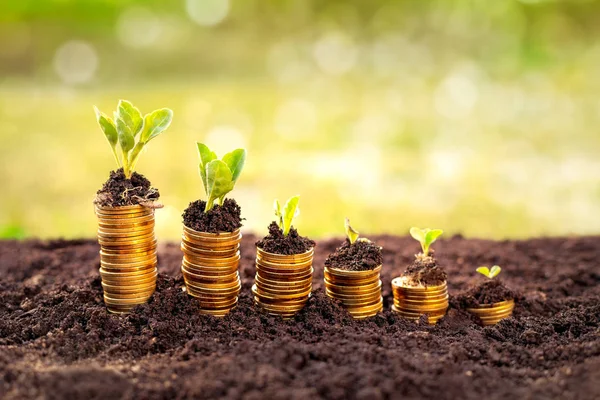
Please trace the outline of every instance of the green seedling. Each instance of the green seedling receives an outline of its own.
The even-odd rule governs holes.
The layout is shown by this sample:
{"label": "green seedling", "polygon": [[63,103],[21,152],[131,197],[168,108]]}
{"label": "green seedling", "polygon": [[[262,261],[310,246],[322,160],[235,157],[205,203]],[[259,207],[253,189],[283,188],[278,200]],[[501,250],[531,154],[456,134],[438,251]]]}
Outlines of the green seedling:
{"label": "green seedling", "polygon": [[208,198],[206,203],[205,212],[211,210],[217,200],[222,206],[226,195],[233,190],[236,182],[240,175],[245,163],[247,153],[245,149],[237,149],[226,154],[220,159],[204,144],[197,142],[197,147],[200,161],[199,166],[199,170],[203,183],[206,194]]}
{"label": "green seedling", "polygon": [[428,229],[430,228],[421,229],[414,227],[410,228],[410,233],[413,238],[420,242],[422,250],[422,255],[425,257],[429,256],[429,251],[431,244],[444,232],[440,229]]}
{"label": "green seedling", "polygon": [[280,229],[282,229],[284,236],[288,235],[291,228],[293,220],[299,215],[300,211],[298,205],[300,196],[296,195],[288,199],[283,208],[282,209],[279,202],[277,198],[274,202],[274,209],[275,215],[278,219],[276,221]]}
{"label": "green seedling", "polygon": [[359,232],[353,229],[350,224],[350,221],[347,217],[345,220],[345,228],[346,234],[350,242],[350,244],[353,244],[358,240],[359,236]]}
{"label": "green seedling", "polygon": [[130,179],[143,149],[151,140],[158,136],[168,128],[171,123],[173,114],[172,110],[165,108],[156,110],[143,116],[139,110],[129,102],[125,100],[120,100],[117,109],[114,113],[114,119],[101,112],[98,108],[94,106],[95,113],[99,124],[111,147],[114,156],[118,166],[122,167],[126,178]]}
{"label": "green seedling", "polygon": [[486,266],[482,266],[476,269],[477,272],[485,276],[490,279],[492,279],[498,275],[501,271],[501,267],[497,265],[495,265],[491,267],[491,269]]}

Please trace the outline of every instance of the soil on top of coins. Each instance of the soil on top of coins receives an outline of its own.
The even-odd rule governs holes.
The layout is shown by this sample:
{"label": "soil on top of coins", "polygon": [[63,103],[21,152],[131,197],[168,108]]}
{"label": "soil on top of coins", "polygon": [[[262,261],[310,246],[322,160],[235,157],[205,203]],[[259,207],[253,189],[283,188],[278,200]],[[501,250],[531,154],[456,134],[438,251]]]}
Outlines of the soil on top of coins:
{"label": "soil on top of coins", "polygon": [[242,227],[241,208],[235,200],[229,198],[224,200],[223,205],[214,205],[212,209],[207,212],[204,211],[206,206],[206,201],[202,200],[191,202],[182,215],[184,225],[196,231],[213,233],[224,232],[232,232]]}
{"label": "soil on top of coins", "polygon": [[117,170],[111,171],[108,179],[97,193],[94,204],[105,207],[116,207],[142,204],[143,205],[148,205],[159,199],[160,195],[158,190],[152,187],[150,181],[142,175],[135,172],[133,172],[130,179],[126,178],[122,167]]}
{"label": "soil on top of coins", "polygon": [[500,279],[492,279],[484,278],[487,280],[481,283],[467,291],[466,293],[457,296],[457,300],[461,305],[462,307],[467,308],[487,304],[487,305],[507,300],[513,299],[515,295]]}
{"label": "soil on top of coins", "polygon": [[[451,299],[447,315],[434,326],[406,320],[392,312],[391,278],[399,276],[414,258],[415,244],[411,237],[375,236],[371,238],[383,248],[382,284],[385,311],[367,320],[353,320],[339,304],[326,297],[323,290],[323,262],[339,246],[340,238],[319,241],[315,249],[313,293],[306,307],[290,320],[264,314],[253,305],[251,290],[255,274],[256,236],[246,234],[241,245],[240,274],[243,286],[238,307],[222,319],[198,314],[198,302],[186,294],[180,271],[182,254],[178,242],[158,243],[159,274],[157,290],[147,304],[136,307],[130,315],[110,315],[103,306],[99,267],[99,248],[95,240],[0,241],[0,399],[152,399],[183,398],[268,399],[508,399],[599,399],[600,391],[600,237],[548,238],[519,241],[494,241],[451,237],[436,242],[438,260],[448,273],[448,286]],[[513,316],[493,326],[483,327],[457,303],[457,296],[481,281],[476,266],[501,264],[504,283],[515,292],[516,305]]]}
{"label": "soil on top of coins", "polygon": [[271,222],[268,228],[270,233],[262,239],[256,242],[256,246],[260,248],[264,251],[276,254],[288,255],[301,254],[306,252],[315,247],[316,242],[306,237],[300,236],[295,228],[291,227],[291,228],[287,236],[283,235],[283,230],[279,228],[276,222]]}
{"label": "soil on top of coins", "polygon": [[353,271],[361,271],[372,270],[383,263],[382,249],[371,241],[361,240],[356,241],[352,245],[349,240],[345,239],[341,246],[336,249],[333,253],[329,255],[325,261],[324,265],[328,267]]}
{"label": "soil on top of coins", "polygon": [[406,269],[403,275],[408,277],[408,283],[416,286],[420,285],[429,286],[434,286],[439,285],[446,281],[448,276],[445,270],[439,266],[432,250],[431,249],[429,257],[416,257],[410,265]]}

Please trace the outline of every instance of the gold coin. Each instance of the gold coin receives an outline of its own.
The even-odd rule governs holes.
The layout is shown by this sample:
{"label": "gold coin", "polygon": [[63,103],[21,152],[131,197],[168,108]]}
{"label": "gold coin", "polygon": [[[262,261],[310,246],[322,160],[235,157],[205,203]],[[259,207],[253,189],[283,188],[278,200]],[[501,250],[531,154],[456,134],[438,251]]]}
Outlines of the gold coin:
{"label": "gold coin", "polygon": [[360,286],[340,286],[333,284],[327,280],[325,280],[325,284],[327,289],[331,292],[344,295],[357,294],[363,294],[370,293],[375,290],[381,290],[381,280],[371,284]]}
{"label": "gold coin", "polygon": [[114,224],[112,225],[108,225],[98,224],[98,231],[105,234],[116,233],[114,234],[125,233],[131,231],[142,231],[147,230],[155,226],[155,222],[153,218],[147,221],[138,223],[124,224],[118,225]]}
{"label": "gold coin", "polygon": [[153,241],[155,237],[153,232],[147,235],[139,237],[133,237],[122,239],[124,238],[111,238],[107,240],[99,237],[98,240],[99,244],[104,247],[126,246],[135,245],[143,243],[147,243]]}
{"label": "gold coin", "polygon": [[191,252],[208,251],[225,251],[233,249],[239,249],[240,241],[231,241],[219,243],[199,243],[187,241],[185,238],[182,238],[182,247],[186,249]]}
{"label": "gold coin", "polygon": [[256,265],[256,269],[257,271],[280,275],[298,275],[305,274],[312,270],[312,264],[304,265],[300,266],[296,268],[283,268],[266,266],[257,260]]}
{"label": "gold coin", "polygon": [[188,289],[192,288],[197,291],[209,293],[213,291],[217,293],[228,293],[237,289],[241,289],[241,282],[239,278],[230,282],[225,283],[221,284],[215,284],[199,283],[193,280],[188,279],[184,275],[184,280]]}
{"label": "gold coin", "polygon": [[145,262],[155,262],[157,255],[156,250],[149,252],[149,254],[138,253],[130,254],[109,254],[101,250],[100,255],[101,262],[105,262],[111,264],[135,264]]}
{"label": "gold coin", "polygon": [[120,285],[124,286],[139,285],[155,281],[158,275],[158,272],[156,268],[152,270],[144,271],[139,274],[125,275],[111,275],[101,271],[100,273],[102,281],[106,284],[111,285]]}
{"label": "gold coin", "polygon": [[422,306],[432,306],[440,304],[448,303],[448,294],[442,298],[436,299],[424,299],[402,298],[395,298],[394,300],[407,305]]}
{"label": "gold coin", "polygon": [[272,296],[276,298],[281,298],[281,296],[302,296],[309,293],[312,289],[312,284],[310,281],[306,286],[298,288],[281,287],[277,287],[267,286],[256,283],[257,293],[264,295]]}
{"label": "gold coin", "polygon": [[295,313],[301,310],[306,304],[308,298],[303,299],[303,301],[296,304],[288,305],[281,305],[263,302],[261,297],[255,295],[254,299],[255,303],[265,309],[272,311],[284,313]]}
{"label": "gold coin", "polygon": [[345,304],[357,303],[366,302],[372,301],[380,298],[381,296],[381,290],[377,290],[371,293],[364,295],[352,295],[342,296],[331,292],[326,290],[326,293],[328,297],[338,300]]}
{"label": "gold coin", "polygon": [[221,251],[213,250],[189,249],[182,243],[181,249],[187,257],[208,257],[215,258],[222,257],[220,258],[232,257],[236,255],[239,250],[239,246],[226,250]]}
{"label": "gold coin", "polygon": [[97,235],[100,240],[114,239],[115,240],[129,240],[147,236],[154,233],[154,226],[149,226],[142,229],[130,230],[114,231],[107,231],[99,228],[97,231]]}
{"label": "gold coin", "polygon": [[103,256],[120,256],[125,259],[128,259],[132,257],[150,256],[151,255],[156,254],[157,249],[157,245],[156,243],[146,247],[131,249],[126,249],[118,250],[106,248],[103,247],[101,251]]}
{"label": "gold coin", "polygon": [[356,282],[342,281],[336,279],[332,279],[328,276],[325,276],[325,280],[329,283],[337,286],[344,287],[360,287],[367,286],[375,284],[380,281],[378,276],[377,276],[373,279],[357,281]]}
{"label": "gold coin", "polygon": [[238,300],[237,296],[222,301],[212,300],[198,299],[201,309],[218,309],[229,308],[236,304]]}
{"label": "gold coin", "polygon": [[359,280],[373,278],[376,276],[379,277],[379,274],[382,268],[382,265],[380,265],[375,268],[371,270],[366,270],[360,271],[337,269],[339,268],[324,267],[324,272],[334,277],[338,277],[341,279],[357,279]]}
{"label": "gold coin", "polygon": [[305,279],[294,281],[269,280],[261,277],[260,275],[256,274],[255,277],[255,283],[262,286],[278,288],[288,288],[293,289],[306,286],[312,283],[312,277],[310,276]]}
{"label": "gold coin", "polygon": [[300,263],[313,258],[314,250],[312,248],[305,253],[289,255],[285,255],[266,252],[261,249],[262,248],[257,247],[257,257],[262,259],[268,262],[281,263],[287,264],[291,263],[291,264],[300,262]]}
{"label": "gold coin", "polygon": [[262,290],[255,285],[252,285],[252,292],[257,296],[262,299],[279,300],[291,300],[306,297],[311,293],[311,289],[304,291],[300,293],[284,294],[273,294],[269,292]]}
{"label": "gold coin", "polygon": [[98,225],[104,228],[110,228],[108,229],[116,228],[120,228],[120,229],[128,227],[130,228],[135,227],[146,224],[150,222],[154,222],[155,218],[153,214],[148,215],[144,215],[139,217],[122,218],[118,219],[110,218],[98,218]]}
{"label": "gold coin", "polygon": [[201,298],[207,296],[222,297],[226,297],[235,296],[239,295],[241,288],[241,284],[235,287],[223,289],[215,289],[197,288],[193,286],[186,283],[186,289],[188,294],[194,297]]}
{"label": "gold coin", "polygon": [[127,250],[135,251],[139,251],[139,249],[145,249],[153,247],[156,247],[157,243],[156,239],[152,237],[148,240],[126,243],[112,243],[108,245],[101,245],[102,250],[107,251],[129,251]]}
{"label": "gold coin", "polygon": [[188,260],[189,263],[195,264],[199,266],[216,266],[214,267],[223,266],[228,266],[233,265],[238,263],[241,258],[239,250],[235,255],[230,257],[209,257],[203,256],[189,255],[184,253],[184,258]]}
{"label": "gold coin", "polygon": [[152,290],[156,288],[156,281],[152,281],[141,285],[112,285],[101,282],[104,291],[114,294],[126,294],[141,293],[145,293]]}
{"label": "gold coin", "polygon": [[229,239],[233,237],[237,237],[241,235],[239,228],[232,232],[222,232],[216,233],[202,232],[194,230],[184,225],[183,228],[184,234],[189,236],[195,239],[201,240],[206,239],[210,240],[211,239]]}
{"label": "gold coin", "polygon": [[104,300],[105,304],[113,306],[118,305],[137,305],[146,303],[149,299],[150,299],[151,295],[143,297],[132,299],[116,299],[105,296],[104,295]]}
{"label": "gold coin", "polygon": [[191,267],[184,260],[181,266],[191,273],[209,278],[215,278],[232,274],[239,271],[237,265],[226,268],[228,269],[220,268],[203,268],[201,269],[197,267]]}
{"label": "gold coin", "polygon": [[209,301],[220,301],[232,298],[232,297],[236,297],[240,294],[240,289],[231,290],[229,293],[221,294],[216,294],[214,291],[212,294],[208,294],[205,292],[200,292],[196,291],[189,287],[186,287],[186,290],[189,295],[202,301],[204,300]]}
{"label": "gold coin", "polygon": [[312,262],[313,262],[312,258],[309,259],[303,262],[294,263],[272,262],[256,257],[256,264],[268,269],[285,270],[296,270],[312,266]]}
{"label": "gold coin", "polygon": [[407,318],[412,319],[419,319],[423,315],[428,315],[431,317],[440,317],[446,314],[447,309],[443,309],[436,311],[427,311],[419,312],[411,311],[400,308],[393,304],[392,310],[398,313]]}

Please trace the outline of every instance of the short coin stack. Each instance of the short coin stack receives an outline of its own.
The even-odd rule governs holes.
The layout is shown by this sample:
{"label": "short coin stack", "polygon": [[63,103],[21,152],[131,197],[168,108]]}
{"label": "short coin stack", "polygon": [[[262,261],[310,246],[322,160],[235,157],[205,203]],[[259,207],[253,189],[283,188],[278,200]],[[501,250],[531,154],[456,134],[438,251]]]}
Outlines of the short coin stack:
{"label": "short coin stack", "polygon": [[314,250],[312,249],[302,254],[284,255],[270,253],[257,248],[255,284],[252,288],[255,303],[270,314],[279,315],[285,318],[290,318],[304,307],[310,296],[312,288],[312,280],[313,270],[312,265]]}
{"label": "short coin stack", "polygon": [[428,323],[433,325],[446,314],[448,306],[448,294],[446,281],[442,285],[430,286],[408,286],[406,277],[397,277],[392,282],[392,286],[394,303],[391,309],[407,319],[418,320],[424,314],[428,314]]}
{"label": "short coin stack", "polygon": [[101,247],[100,254],[101,265],[100,272],[104,294],[104,301],[109,311],[115,313],[127,313],[135,306],[147,302],[154,292],[156,287],[157,273],[157,242],[154,235],[154,209],[136,205],[119,207],[104,207],[96,206],[96,214],[98,218],[98,241]]}
{"label": "short coin stack", "polygon": [[479,317],[479,318],[483,326],[492,325],[498,323],[501,319],[507,318],[511,316],[514,309],[515,304],[513,299],[504,301],[487,305],[480,305],[474,308],[467,308],[467,311]]}
{"label": "short coin stack", "polygon": [[380,273],[382,266],[380,265],[372,270],[360,271],[354,271],[325,267],[324,272],[326,294],[332,298],[341,301],[344,306],[353,317],[357,319],[365,318],[373,316],[380,312],[383,308],[383,299],[381,293],[382,284],[380,278]]}
{"label": "short coin stack", "polygon": [[241,287],[241,283],[238,270],[240,255],[239,249],[242,236],[239,229],[232,232],[209,233],[196,231],[184,226],[181,247],[184,254],[181,269],[188,293],[199,300],[201,313],[220,317],[225,315],[232,309],[236,307]]}

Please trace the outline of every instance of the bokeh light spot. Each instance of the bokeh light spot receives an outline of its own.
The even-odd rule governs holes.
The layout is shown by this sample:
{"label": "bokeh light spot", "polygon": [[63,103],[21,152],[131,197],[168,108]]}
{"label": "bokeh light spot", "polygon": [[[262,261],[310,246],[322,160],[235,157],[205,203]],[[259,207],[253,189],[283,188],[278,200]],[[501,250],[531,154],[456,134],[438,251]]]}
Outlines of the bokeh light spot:
{"label": "bokeh light spot", "polygon": [[318,40],[314,46],[313,53],[315,59],[321,70],[329,74],[338,75],[348,72],[354,67],[357,59],[358,51],[356,45],[346,36],[340,33],[331,33]]}
{"label": "bokeh light spot", "polygon": [[126,9],[119,17],[117,24],[117,32],[119,40],[127,46],[137,48],[148,47],[155,43],[160,36],[162,31],[161,23],[154,13],[145,8],[139,7],[132,7]]}
{"label": "bokeh light spot", "polygon": [[73,40],[65,43],[59,47],[54,56],[54,67],[55,71],[64,83],[71,84],[86,83],[93,79],[98,65],[98,57],[96,51],[92,45],[84,41]]}
{"label": "bokeh light spot", "polygon": [[218,24],[224,20],[228,15],[230,6],[229,4],[229,0],[186,0],[186,10],[191,19],[198,24],[204,26],[213,26]]}

